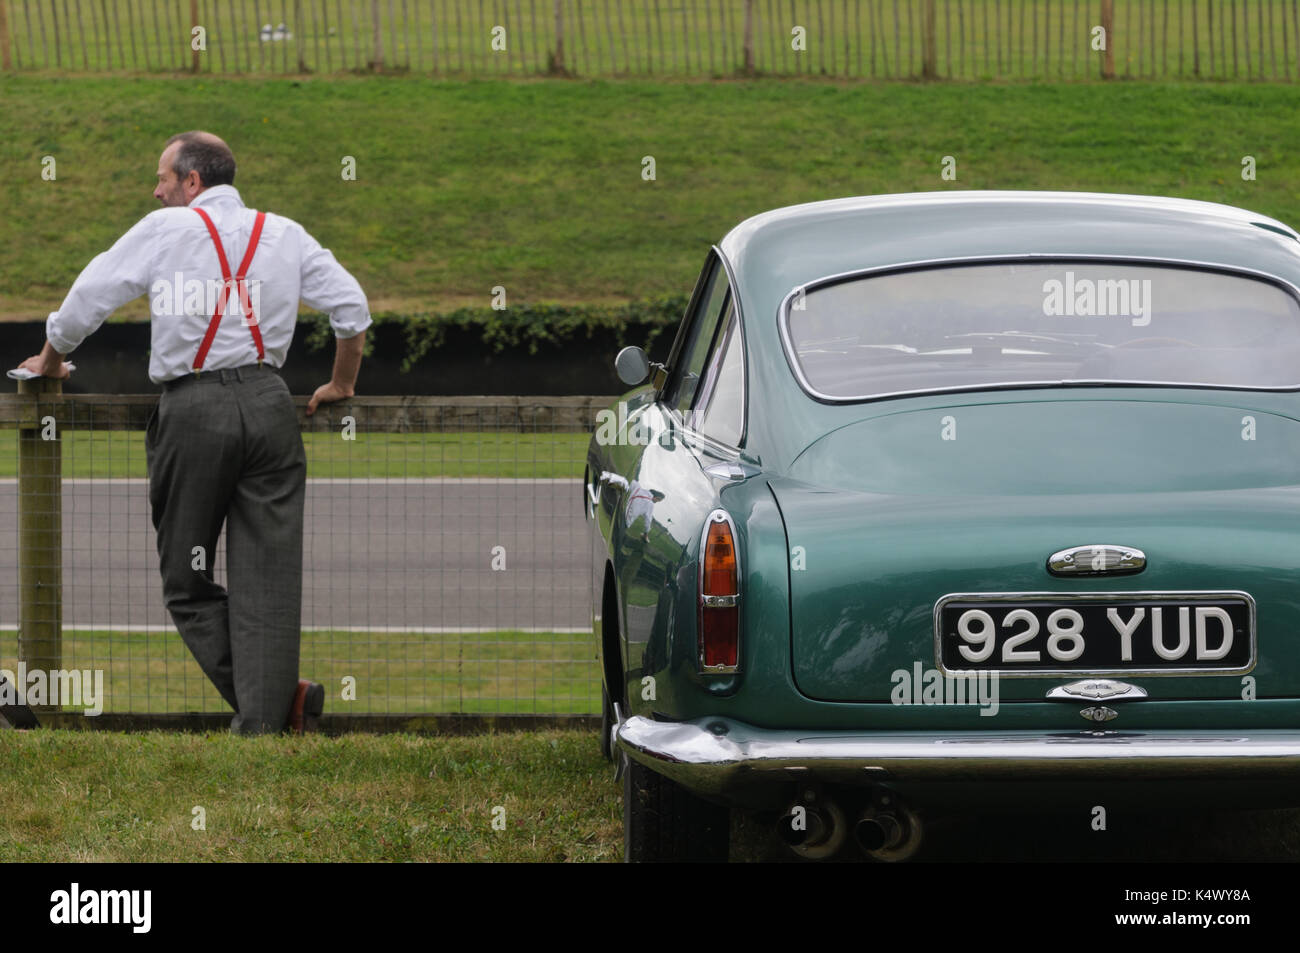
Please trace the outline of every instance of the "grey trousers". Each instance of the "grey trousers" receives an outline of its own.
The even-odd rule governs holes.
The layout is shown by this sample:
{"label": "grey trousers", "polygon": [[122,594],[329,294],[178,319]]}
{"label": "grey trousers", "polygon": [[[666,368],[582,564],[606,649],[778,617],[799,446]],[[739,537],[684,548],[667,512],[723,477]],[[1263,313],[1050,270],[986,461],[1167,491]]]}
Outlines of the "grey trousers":
{"label": "grey trousers", "polygon": [[[297,414],[286,384],[270,366],[250,365],[167,383],[145,433],[150,498],[166,607],[197,663],[236,712],[230,730],[245,735],[285,730],[297,684],[299,666],[306,461]],[[226,526],[226,574],[229,591],[213,581],[214,557],[223,522]]]}

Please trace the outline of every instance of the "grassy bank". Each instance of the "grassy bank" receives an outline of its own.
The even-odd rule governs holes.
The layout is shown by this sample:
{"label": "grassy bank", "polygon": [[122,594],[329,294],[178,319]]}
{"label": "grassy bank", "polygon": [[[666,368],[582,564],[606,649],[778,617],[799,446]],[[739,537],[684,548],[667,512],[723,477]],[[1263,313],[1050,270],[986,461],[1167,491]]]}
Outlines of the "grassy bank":
{"label": "grassy bank", "polygon": [[[704,83],[444,81],[370,78],[243,80],[8,76],[0,80],[0,203],[0,314],[37,317],[56,307],[84,264],[157,204],[151,197],[156,161],[165,137],[183,128],[205,127],[227,136],[241,164],[237,184],[248,203],[298,218],[358,276],[377,310],[420,312],[489,302],[494,286],[505,287],[509,301],[614,302],[688,291],[709,244],[750,214],[786,204],[855,194],[947,189],[1076,189],[1164,194],[1239,204],[1293,223],[1300,221],[1300,91],[1273,84],[857,85],[805,81]],[[1257,158],[1257,180],[1241,180],[1244,155]],[[57,159],[57,180],[41,179],[41,158]],[[956,158],[957,180],[940,179],[941,159]],[[356,158],[356,181],[340,176],[345,156]],[[655,158],[655,180],[641,177],[646,155]],[[123,313],[144,316],[143,298]]]}

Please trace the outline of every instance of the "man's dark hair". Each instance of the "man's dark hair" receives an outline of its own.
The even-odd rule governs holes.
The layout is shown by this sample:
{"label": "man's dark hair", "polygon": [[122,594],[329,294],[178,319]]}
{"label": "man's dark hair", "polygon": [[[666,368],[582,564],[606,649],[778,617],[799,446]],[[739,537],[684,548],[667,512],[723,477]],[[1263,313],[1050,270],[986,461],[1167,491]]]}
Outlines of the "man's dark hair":
{"label": "man's dark hair", "polygon": [[209,134],[198,131],[189,131],[172,136],[167,142],[167,147],[177,142],[183,143],[174,158],[173,170],[179,179],[184,180],[191,171],[197,171],[203,188],[226,184],[233,184],[236,170],[236,164],[231,150],[222,142]]}

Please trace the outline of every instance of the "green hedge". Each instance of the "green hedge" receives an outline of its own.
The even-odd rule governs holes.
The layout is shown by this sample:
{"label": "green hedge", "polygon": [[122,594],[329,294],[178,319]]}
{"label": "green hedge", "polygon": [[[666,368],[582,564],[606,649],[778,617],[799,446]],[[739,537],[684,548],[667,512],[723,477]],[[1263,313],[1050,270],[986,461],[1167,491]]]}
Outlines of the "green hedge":
{"label": "green hedge", "polygon": [[[404,327],[406,348],[401,371],[407,372],[432,349],[443,345],[447,329],[471,329],[477,332],[482,342],[498,353],[507,348],[527,347],[530,354],[536,354],[542,344],[561,346],[568,341],[584,338],[590,340],[597,331],[616,331],[635,323],[649,328],[640,346],[648,350],[662,333],[674,334],[687,305],[689,296],[674,295],[658,299],[614,305],[516,305],[500,311],[487,307],[467,307],[444,313],[403,314],[388,312],[373,314],[375,328],[397,322]],[[306,332],[303,339],[311,352],[319,351],[333,340],[333,334],[326,315],[312,315],[300,318],[300,325]],[[375,335],[368,334],[363,353],[370,354]]]}

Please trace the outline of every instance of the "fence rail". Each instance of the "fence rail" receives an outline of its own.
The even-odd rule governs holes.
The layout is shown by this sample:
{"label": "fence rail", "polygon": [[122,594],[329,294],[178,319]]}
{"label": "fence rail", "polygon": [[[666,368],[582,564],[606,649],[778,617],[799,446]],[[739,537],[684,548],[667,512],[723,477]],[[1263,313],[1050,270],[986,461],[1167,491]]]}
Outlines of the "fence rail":
{"label": "fence rail", "polygon": [[739,74],[806,75],[848,78],[1075,79],[1103,76],[1169,79],[1195,78],[1289,80],[1300,78],[1300,0],[674,0],[284,0],[0,0],[0,68],[7,70],[190,72],[210,74],[292,74],[354,72],[405,72],[434,75],[727,76]]}
{"label": "fence rail", "polygon": [[[590,627],[591,539],[584,533],[581,480],[588,437],[613,397],[361,397],[321,407],[308,419],[303,398],[297,398],[309,466],[304,545],[302,673],[328,686],[328,712],[347,725],[427,725],[458,715],[561,717],[599,712],[599,679]],[[104,719],[229,711],[186,650],[164,607],[149,503],[142,435],[157,395],[63,395],[53,380],[19,383],[19,394],[0,395],[0,439],[14,440],[16,453],[0,455],[0,523],[17,542],[0,559],[0,667],[19,680],[20,669],[101,676]],[[70,704],[46,698],[38,708],[66,721],[85,709],[82,697]],[[211,561],[215,581],[225,585],[224,535]]]}

